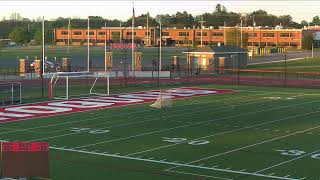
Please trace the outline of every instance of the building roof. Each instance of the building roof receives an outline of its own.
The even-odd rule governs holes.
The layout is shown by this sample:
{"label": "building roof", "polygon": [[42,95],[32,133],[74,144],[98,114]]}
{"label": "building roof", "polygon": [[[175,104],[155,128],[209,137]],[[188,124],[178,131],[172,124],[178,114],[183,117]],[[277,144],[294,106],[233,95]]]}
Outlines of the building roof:
{"label": "building roof", "polygon": [[247,53],[247,49],[243,48],[241,48],[238,46],[232,46],[228,45],[226,46],[208,46],[197,48],[195,48],[187,52],[182,52],[185,53],[189,53],[206,54],[232,54],[243,53]]}

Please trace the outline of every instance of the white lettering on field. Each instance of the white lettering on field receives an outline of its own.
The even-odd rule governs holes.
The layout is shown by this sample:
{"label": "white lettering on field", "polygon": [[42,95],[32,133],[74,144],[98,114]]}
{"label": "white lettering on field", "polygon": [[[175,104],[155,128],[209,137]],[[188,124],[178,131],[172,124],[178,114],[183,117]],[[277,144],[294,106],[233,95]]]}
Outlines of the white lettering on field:
{"label": "white lettering on field", "polygon": [[64,101],[58,102],[48,103],[48,105],[53,106],[63,107],[74,108],[97,108],[101,107],[110,106],[114,104],[115,103],[107,103],[97,102],[93,102],[80,100],[78,101]]}
{"label": "white lettering on field", "polygon": [[25,106],[15,107],[7,108],[4,110],[9,111],[25,113],[40,114],[48,114],[59,113],[73,110],[70,108],[61,108],[49,106],[45,106],[41,105],[42,106]]}

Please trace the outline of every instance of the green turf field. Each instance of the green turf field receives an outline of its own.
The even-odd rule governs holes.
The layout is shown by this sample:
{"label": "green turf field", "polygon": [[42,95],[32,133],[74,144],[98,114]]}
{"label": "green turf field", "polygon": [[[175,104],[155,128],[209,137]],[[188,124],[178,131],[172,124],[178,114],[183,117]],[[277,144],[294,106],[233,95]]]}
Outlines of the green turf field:
{"label": "green turf field", "polygon": [[[319,72],[320,70],[320,58],[307,58],[303,59],[294,61],[288,61],[287,64],[287,72]],[[255,69],[274,70],[278,70],[283,71],[285,66],[285,62],[277,62],[275,63],[260,64],[250,65],[249,64],[248,69]]]}
{"label": "green turf field", "polygon": [[[176,100],[172,108],[158,110],[150,108],[148,104],[134,105],[123,107],[36,119],[14,123],[0,124],[0,140],[5,141],[45,141],[51,144],[50,160],[50,167],[51,179],[58,180],[82,179],[143,180],[202,180],[206,179],[235,180],[262,180],[273,179],[300,180],[305,179],[312,180],[319,179],[320,149],[319,143],[320,127],[319,90],[234,86],[203,85],[202,87],[239,90],[238,92],[220,95],[205,96],[188,99]],[[91,133],[97,130],[109,130],[101,134]],[[90,128],[79,132],[72,131],[76,128]]]}

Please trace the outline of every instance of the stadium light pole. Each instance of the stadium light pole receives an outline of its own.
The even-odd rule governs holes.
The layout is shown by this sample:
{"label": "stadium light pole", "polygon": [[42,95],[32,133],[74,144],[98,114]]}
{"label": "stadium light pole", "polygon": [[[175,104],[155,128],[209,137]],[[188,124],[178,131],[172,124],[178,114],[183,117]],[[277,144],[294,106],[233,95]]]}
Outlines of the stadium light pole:
{"label": "stadium light pole", "polygon": [[69,52],[70,40],[70,19],[69,17],[68,26],[68,40],[67,53],[69,56]]}
{"label": "stadium light pole", "polygon": [[42,67],[41,69],[42,73],[41,71],[42,87],[42,97],[44,97],[44,82],[43,75],[45,71],[44,72],[45,68],[45,63],[44,65],[45,61],[45,38],[44,40],[45,36],[44,29],[45,31],[44,27],[45,29],[44,22],[44,17],[43,15],[42,22],[42,61],[41,65]]}
{"label": "stadium light pole", "polygon": [[107,39],[106,35],[107,37],[106,28],[106,21],[105,23],[105,27],[104,25],[105,29],[105,33],[104,31],[105,35],[104,33],[105,40],[104,38],[105,42],[104,40],[104,55],[105,69],[104,69],[106,74],[107,70],[107,60],[106,62],[107,57],[106,53],[107,45]]}
{"label": "stadium light pole", "polygon": [[203,20],[203,16],[202,16],[200,21],[197,21],[200,23],[201,27],[201,47],[203,47],[203,23],[206,21]]}
{"label": "stadium light pole", "polygon": [[134,1],[133,3],[132,1],[133,5],[133,9],[132,22],[132,71],[134,76],[135,65],[134,62],[135,57],[134,59],[134,32],[135,18]]}
{"label": "stadium light pole", "polygon": [[90,72],[90,19],[88,15],[87,26],[87,72]]}
{"label": "stadium light pole", "polygon": [[159,34],[160,37],[159,46],[159,62],[158,64],[159,68],[158,66],[159,71],[161,71],[162,61],[162,25],[161,18],[159,18],[155,21],[157,21],[158,24],[159,22],[159,28],[160,34],[159,32],[160,36]]}

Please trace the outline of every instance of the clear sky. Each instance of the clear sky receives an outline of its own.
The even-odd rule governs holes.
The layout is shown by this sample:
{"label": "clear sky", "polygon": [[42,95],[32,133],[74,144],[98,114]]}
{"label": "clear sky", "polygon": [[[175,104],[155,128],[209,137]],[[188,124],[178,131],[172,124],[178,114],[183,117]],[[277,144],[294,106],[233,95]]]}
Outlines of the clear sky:
{"label": "clear sky", "polygon": [[[274,0],[264,1],[252,1],[254,0],[247,1],[237,0],[233,1],[229,0],[225,1],[193,1],[189,0],[185,1],[160,1],[152,0],[148,1],[134,1],[136,16],[149,11],[152,16],[158,14],[172,14],[178,11],[186,11],[194,15],[198,15],[204,12],[212,12],[214,9],[217,3],[223,4],[229,10],[234,12],[247,13],[257,10],[262,9],[272,14],[279,15],[288,14],[292,16],[295,21],[299,22],[302,20],[310,21],[315,15],[320,15],[320,1],[278,1]],[[60,17],[75,17],[100,16],[111,19],[117,18],[118,19],[124,20],[130,17],[132,13],[132,1],[89,1],[91,0],[84,1],[53,1],[4,1],[0,0],[0,18],[5,17],[4,16],[8,18],[11,13],[18,12],[23,16],[31,19],[44,16],[46,19],[50,19]]]}

